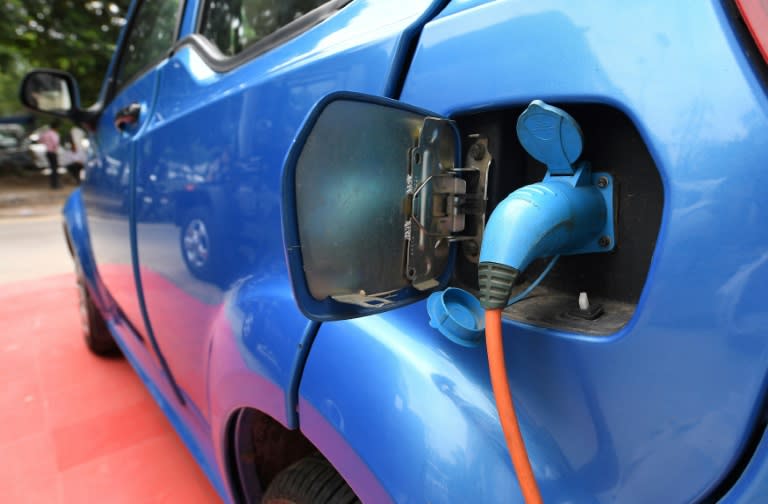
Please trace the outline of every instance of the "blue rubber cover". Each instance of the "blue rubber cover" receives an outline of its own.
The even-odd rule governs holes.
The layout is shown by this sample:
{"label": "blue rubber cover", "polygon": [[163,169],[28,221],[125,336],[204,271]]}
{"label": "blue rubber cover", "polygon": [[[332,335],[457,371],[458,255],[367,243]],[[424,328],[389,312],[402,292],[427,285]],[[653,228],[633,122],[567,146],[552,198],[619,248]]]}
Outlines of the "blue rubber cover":
{"label": "blue rubber cover", "polygon": [[430,326],[436,329],[452,341],[460,345],[470,347],[477,346],[482,340],[485,328],[484,319],[484,311],[478,299],[470,293],[461,289],[452,287],[442,291],[436,292],[429,296],[426,307],[430,317]]}
{"label": "blue rubber cover", "polygon": [[517,121],[517,132],[519,140],[528,153],[538,160],[546,164],[550,173],[554,175],[572,175],[574,171],[573,164],[581,154],[583,146],[582,132],[577,122],[567,113],[560,109],[549,105],[540,100],[533,100]]}

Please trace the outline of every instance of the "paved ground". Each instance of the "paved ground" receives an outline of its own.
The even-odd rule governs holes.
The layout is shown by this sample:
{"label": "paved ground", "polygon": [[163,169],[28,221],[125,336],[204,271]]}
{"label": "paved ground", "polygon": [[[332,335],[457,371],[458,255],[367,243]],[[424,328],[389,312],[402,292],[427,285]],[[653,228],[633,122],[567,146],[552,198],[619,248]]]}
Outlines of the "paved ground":
{"label": "paved ground", "polygon": [[0,177],[0,219],[37,216],[49,216],[58,214],[67,196],[76,186],[74,182],[70,177],[62,175],[62,188],[55,190],[49,189],[47,179],[41,175],[15,176],[6,175]]}
{"label": "paved ground", "polygon": [[6,183],[0,178],[0,361],[0,500],[4,503],[142,503],[146,502],[189,503],[218,502],[217,496],[170,425],[124,359],[97,359],[85,349],[80,331],[72,267],[61,232],[60,205],[71,186],[57,193],[32,184]]}
{"label": "paved ground", "polygon": [[73,271],[73,264],[67,249],[62,229],[61,216],[57,213],[53,214],[23,218],[0,218],[0,282],[8,282],[40,278],[45,276]]}
{"label": "paved ground", "polygon": [[47,178],[40,175],[23,177],[6,175],[0,177],[0,283],[39,278],[48,275],[73,271],[72,263],[68,253],[62,231],[61,218],[61,209],[67,196],[76,186],[69,177],[62,176],[63,188],[56,190],[49,189]]}

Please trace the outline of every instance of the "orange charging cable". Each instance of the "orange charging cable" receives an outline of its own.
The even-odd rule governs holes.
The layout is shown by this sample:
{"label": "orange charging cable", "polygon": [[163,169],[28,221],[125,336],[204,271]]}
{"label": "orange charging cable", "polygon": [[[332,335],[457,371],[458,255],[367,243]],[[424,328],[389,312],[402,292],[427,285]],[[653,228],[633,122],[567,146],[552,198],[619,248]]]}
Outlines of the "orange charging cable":
{"label": "orange charging cable", "polygon": [[491,380],[496,404],[507,445],[518,481],[526,504],[543,504],[542,500],[519,428],[507,376],[503,347],[502,334],[502,309],[487,309],[486,314],[486,341]]}

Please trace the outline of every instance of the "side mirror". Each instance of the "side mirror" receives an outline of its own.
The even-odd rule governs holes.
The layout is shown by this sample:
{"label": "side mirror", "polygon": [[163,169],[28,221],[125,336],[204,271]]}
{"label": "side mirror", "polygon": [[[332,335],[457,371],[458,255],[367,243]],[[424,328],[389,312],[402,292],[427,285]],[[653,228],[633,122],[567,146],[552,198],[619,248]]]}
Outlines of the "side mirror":
{"label": "side mirror", "polygon": [[65,72],[54,70],[34,70],[26,75],[21,83],[20,98],[23,105],[34,111],[65,118],[76,120],[80,119],[80,112],[79,96],[77,84],[73,76]]}

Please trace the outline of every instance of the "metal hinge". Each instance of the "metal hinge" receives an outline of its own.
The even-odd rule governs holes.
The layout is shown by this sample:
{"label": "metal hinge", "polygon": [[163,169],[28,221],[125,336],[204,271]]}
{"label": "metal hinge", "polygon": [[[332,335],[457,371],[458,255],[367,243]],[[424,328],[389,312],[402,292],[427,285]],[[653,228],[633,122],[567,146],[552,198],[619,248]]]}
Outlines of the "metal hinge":
{"label": "metal hinge", "polygon": [[431,289],[439,284],[439,272],[435,271],[434,265],[444,265],[451,242],[463,242],[462,252],[469,261],[477,262],[485,219],[487,178],[491,159],[487,146],[487,138],[476,135],[471,136],[465,167],[455,167],[456,154],[454,149],[457,142],[445,142],[443,128],[453,128],[450,120],[428,117],[424,121],[418,143],[409,153],[409,166],[406,184],[405,208],[407,219],[404,226],[406,245],[406,275],[414,287],[420,290]]}

